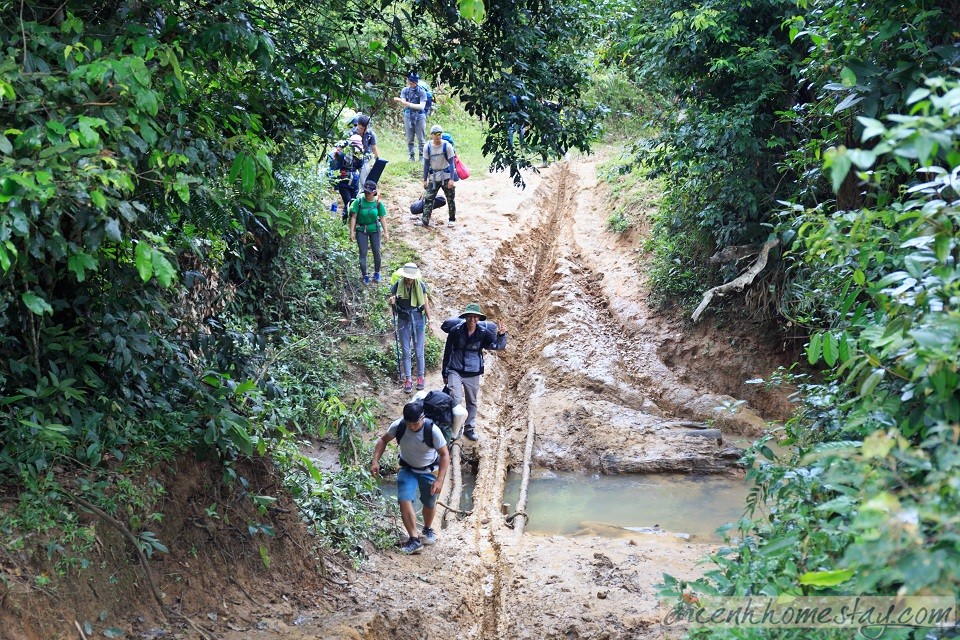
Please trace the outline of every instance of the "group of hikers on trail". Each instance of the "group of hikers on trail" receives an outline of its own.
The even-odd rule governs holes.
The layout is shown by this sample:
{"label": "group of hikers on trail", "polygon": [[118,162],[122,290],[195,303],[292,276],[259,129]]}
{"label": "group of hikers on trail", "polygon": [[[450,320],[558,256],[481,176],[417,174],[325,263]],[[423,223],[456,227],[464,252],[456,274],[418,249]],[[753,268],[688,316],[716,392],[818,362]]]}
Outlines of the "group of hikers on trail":
{"label": "group of hikers on trail", "polygon": [[[328,173],[342,201],[342,221],[350,224],[351,240],[358,243],[360,274],[365,284],[381,282],[381,245],[389,239],[385,223],[387,211],[379,196],[378,182],[387,161],[380,158],[376,135],[372,128],[370,115],[358,114],[351,119],[347,138],[335,144],[329,158]],[[394,100],[404,107],[404,126],[410,162],[415,162],[415,149],[419,150],[419,159],[423,164],[423,197],[411,206],[411,212],[423,227],[429,227],[434,209],[448,206],[448,227],[456,226],[455,181],[469,177],[469,171],[457,156],[452,137],[438,124],[431,126],[429,140],[425,140],[426,119],[433,107],[433,95],[415,72],[407,75],[407,85]],[[373,275],[368,272],[368,253],[373,250]],[[337,202],[330,208],[337,212]],[[442,189],[444,196],[437,195]]]}
{"label": "group of hikers on trail", "polygon": [[[412,554],[436,542],[436,533],[432,527],[436,511],[436,499],[442,488],[450,463],[449,445],[458,437],[455,415],[465,416],[462,435],[475,443],[478,439],[476,420],[481,375],[484,371],[483,350],[504,350],[507,343],[507,330],[504,323],[488,322],[478,303],[469,303],[458,317],[445,320],[440,328],[447,334],[441,371],[444,387],[442,391],[420,392],[404,406],[402,418],[393,422],[376,442],[370,471],[375,475],[380,472],[380,460],[389,441],[397,439],[400,467],[397,478],[397,495],[402,521],[408,537],[401,547],[403,553]],[[396,310],[398,334],[404,342],[403,364],[405,392],[412,392],[410,342],[408,336],[413,337],[418,369],[417,390],[424,389],[423,339],[429,308],[427,288],[416,264],[408,263],[401,271],[404,276],[391,287],[390,303]],[[423,529],[419,532],[413,504],[418,488],[423,510]],[[398,328],[402,326],[408,327],[402,334]],[[465,400],[466,412],[460,406]]]}
{"label": "group of hikers on trail", "polygon": [[[478,440],[476,420],[481,375],[484,371],[483,350],[505,350],[508,335],[504,323],[488,322],[478,303],[469,303],[458,317],[445,320],[440,327],[447,335],[442,363],[443,390],[425,391],[425,338],[431,313],[429,290],[416,263],[408,263],[391,275],[388,302],[393,310],[399,370],[405,393],[418,392],[404,407],[402,417],[391,424],[375,445],[370,472],[379,475],[381,458],[390,440],[397,439],[399,449],[398,500],[408,538],[401,548],[408,555],[437,542],[433,525],[437,500],[450,464],[449,445],[459,437],[457,417],[463,420],[462,436],[473,442]],[[329,173],[343,202],[342,221],[349,222],[350,238],[358,245],[361,276],[364,283],[381,283],[381,243],[388,241],[387,210],[379,196],[378,181],[387,161],[380,159],[370,116],[361,114],[354,118],[347,139],[336,144],[330,158]],[[423,198],[411,206],[411,212],[423,227],[429,227],[433,211],[439,206],[448,206],[448,228],[456,225],[455,182],[469,176],[469,171],[458,158],[452,139],[438,123],[431,126],[429,140],[425,140],[426,122],[434,98],[415,73],[409,73],[405,89],[394,100],[404,108],[404,124],[409,162],[422,161]],[[413,504],[418,490],[423,509],[423,530],[419,531]],[[370,249],[373,253],[373,271],[371,279],[367,260]],[[414,356],[417,376],[412,376]]]}

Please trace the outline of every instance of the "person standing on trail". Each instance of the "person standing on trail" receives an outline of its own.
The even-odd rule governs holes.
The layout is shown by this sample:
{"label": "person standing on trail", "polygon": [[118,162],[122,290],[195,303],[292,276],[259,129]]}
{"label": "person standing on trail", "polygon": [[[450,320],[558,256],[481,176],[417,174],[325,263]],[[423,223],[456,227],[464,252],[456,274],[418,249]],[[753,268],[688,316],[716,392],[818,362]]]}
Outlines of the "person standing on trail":
{"label": "person standing on trail", "polygon": [[424,207],[421,220],[424,227],[429,227],[430,219],[434,206],[435,198],[438,190],[442,188],[447,200],[448,212],[448,226],[453,227],[456,221],[455,192],[454,181],[455,171],[454,158],[456,154],[453,144],[443,139],[443,128],[438,125],[433,125],[430,130],[431,140],[424,145],[423,185],[425,190],[424,201]]}
{"label": "person standing on trail", "polygon": [[[435,544],[436,534],[432,527],[436,511],[436,496],[440,493],[450,462],[448,447],[441,430],[424,416],[422,401],[407,403],[403,409],[403,418],[392,423],[376,443],[370,468],[373,475],[380,474],[380,460],[390,440],[397,439],[400,452],[400,467],[397,477],[397,497],[403,524],[409,539],[400,547],[405,554],[419,553],[423,546]],[[413,502],[418,487],[423,508],[423,523],[422,538],[418,531]]]}
{"label": "person standing on trail", "polygon": [[357,119],[357,123],[351,131],[351,134],[360,136],[362,142],[363,162],[360,172],[359,180],[361,184],[365,183],[375,161],[379,158],[376,135],[370,126],[370,116],[364,115],[360,115]]}
{"label": "person standing on trail", "polygon": [[442,328],[448,335],[446,340],[442,364],[442,375],[444,383],[450,388],[450,393],[456,405],[466,400],[467,416],[463,435],[471,441],[478,441],[475,422],[477,413],[480,377],[484,372],[484,367],[482,350],[504,350],[507,343],[507,330],[502,320],[499,326],[493,322],[487,322],[478,303],[469,303],[457,319],[453,318],[444,321]]}
{"label": "person standing on trail", "polygon": [[386,209],[378,196],[377,183],[368,180],[364,183],[363,188],[364,195],[353,200],[349,208],[350,218],[350,239],[358,244],[360,268],[364,284],[370,284],[370,278],[367,271],[367,261],[368,247],[373,249],[374,263],[374,270],[373,281],[378,284],[381,279],[380,271],[381,265],[381,231],[384,243],[388,240],[388,233],[385,226]]}
{"label": "person standing on trail", "polygon": [[407,78],[407,85],[394,100],[404,106],[404,126],[408,150],[409,161],[414,162],[414,138],[416,138],[417,149],[419,150],[419,161],[424,161],[423,152],[425,141],[425,134],[427,95],[425,89],[419,85],[419,76],[415,73],[410,73]]}
{"label": "person standing on trail", "polygon": [[430,314],[427,285],[422,281],[422,275],[416,264],[411,262],[404,265],[401,271],[401,277],[391,287],[388,301],[397,315],[397,328],[402,351],[402,372],[404,379],[404,392],[409,393],[413,390],[413,382],[411,378],[411,338],[417,361],[416,390],[422,390],[425,386],[425,366],[424,347],[426,327]]}

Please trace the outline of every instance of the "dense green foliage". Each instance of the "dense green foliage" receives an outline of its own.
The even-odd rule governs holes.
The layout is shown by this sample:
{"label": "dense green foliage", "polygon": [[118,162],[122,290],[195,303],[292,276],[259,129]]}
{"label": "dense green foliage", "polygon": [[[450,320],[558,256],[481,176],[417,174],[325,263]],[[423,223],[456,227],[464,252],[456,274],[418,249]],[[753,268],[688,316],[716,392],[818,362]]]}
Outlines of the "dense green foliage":
{"label": "dense green foliage", "polygon": [[[957,274],[960,143],[960,85],[954,68],[960,60],[959,3],[907,2],[751,2],[743,6],[708,1],[693,8],[658,0],[647,3],[631,23],[632,43],[644,45],[628,62],[650,86],[676,98],[663,116],[657,136],[639,146],[637,160],[669,183],[657,227],[655,284],[666,299],[691,295],[719,279],[730,279],[743,264],[712,273],[705,257],[727,245],[757,244],[775,233],[784,248],[755,286],[775,293],[767,298],[778,314],[812,333],[806,352],[809,363],[822,368],[821,377],[797,377],[800,410],[780,434],[795,453],[777,456],[762,441],[748,457],[755,489],[749,516],[740,522],[706,578],[689,585],[670,581],[671,592],[686,588],[723,595],[776,594],[956,594],[960,588],[960,431],[960,399]],[[721,632],[759,638],[760,629]]]}
{"label": "dense green foliage", "polygon": [[[126,517],[127,524],[147,541],[150,489],[135,482],[157,465],[190,452],[221,462],[227,480],[238,475],[233,461],[244,456],[272,454],[291,475],[290,448],[301,434],[337,434],[349,455],[335,489],[310,490],[309,502],[325,540],[352,554],[369,526],[372,486],[365,474],[360,434],[374,425],[368,410],[339,400],[347,392],[343,372],[352,365],[389,377],[396,362],[382,344],[388,325],[381,296],[358,289],[353,252],[340,225],[325,216],[328,185],[304,159],[323,155],[345,105],[371,112],[410,68],[449,76],[446,80],[474,106],[497,100],[476,82],[499,72],[499,59],[474,57],[469,67],[450,66],[450,56],[417,60],[416,50],[462,31],[464,46],[485,52],[496,33],[479,24],[484,5],[462,0],[459,12],[411,16],[404,7],[357,1],[273,2],[174,0],[45,3],[27,0],[0,5],[0,410],[0,491],[21,496],[19,507],[2,513],[1,535],[28,550],[44,536],[59,536],[70,544],[47,546],[48,556],[81,559],[91,540],[71,509],[60,509],[73,492]],[[586,143],[588,121],[579,117],[545,124],[558,137],[542,144],[552,155]],[[558,25],[564,6],[533,2],[513,37],[530,43],[540,34],[538,21]],[[543,54],[540,66],[521,75],[553,95],[567,78],[550,76],[564,50]],[[566,97],[569,113],[582,114],[576,91]],[[497,14],[504,19],[522,8],[506,3]],[[568,58],[561,65],[566,74],[576,67]]]}

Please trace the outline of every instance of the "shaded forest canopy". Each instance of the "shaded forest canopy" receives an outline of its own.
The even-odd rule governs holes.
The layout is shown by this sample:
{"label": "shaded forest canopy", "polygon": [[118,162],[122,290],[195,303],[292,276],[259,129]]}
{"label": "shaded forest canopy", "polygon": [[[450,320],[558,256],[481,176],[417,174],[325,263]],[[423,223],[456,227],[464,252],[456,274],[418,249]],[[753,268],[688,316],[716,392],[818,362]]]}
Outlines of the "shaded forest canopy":
{"label": "shaded forest canopy", "polygon": [[[762,440],[749,453],[753,516],[739,523],[706,579],[667,587],[723,594],[940,594],[960,591],[960,324],[958,284],[960,176],[960,2],[820,0],[579,2],[212,2],[5,2],[0,9],[0,278],[0,488],[20,504],[2,515],[0,537],[45,556],[63,572],[80,565],[93,542],[72,511],[33,509],[37,496],[69,504],[71,492],[113,514],[134,503],[125,525],[145,532],[152,500],[131,477],[164,461],[195,454],[222,462],[225,476],[237,480],[236,459],[270,455],[297,480],[322,482],[318,471],[295,450],[300,433],[335,433],[345,444],[347,470],[331,490],[369,496],[360,432],[373,423],[369,403],[341,401],[343,361],[303,348],[343,334],[339,319],[351,308],[366,329],[383,330],[376,310],[351,297],[343,233],[314,218],[326,184],[303,160],[318,156],[335,136],[344,105],[375,113],[411,69],[443,82],[487,128],[483,152],[517,179],[532,157],[588,148],[610,106],[609,127],[632,137],[622,168],[662,179],[666,191],[652,229],[650,275],[660,298],[688,302],[748,268],[742,253],[716,267],[709,258],[724,247],[777,244],[748,292],[748,314],[808,334],[805,356],[818,376],[792,376],[800,391],[798,414],[776,435],[794,454],[777,456]],[[349,532],[329,525],[334,495],[312,496],[314,520],[334,547],[347,550],[373,526],[369,511],[351,511]],[[44,535],[65,530],[75,533],[72,549],[39,549]],[[509,131],[529,125],[526,151],[510,145]]]}

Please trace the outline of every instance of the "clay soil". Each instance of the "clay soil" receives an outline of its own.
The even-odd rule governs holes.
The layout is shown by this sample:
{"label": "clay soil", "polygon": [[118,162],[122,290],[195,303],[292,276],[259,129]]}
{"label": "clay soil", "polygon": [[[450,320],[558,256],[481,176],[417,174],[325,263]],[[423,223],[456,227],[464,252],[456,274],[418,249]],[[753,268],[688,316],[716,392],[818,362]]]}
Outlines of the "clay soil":
{"label": "clay soil", "polygon": [[[431,330],[438,334],[441,319],[457,315],[467,302],[479,302],[491,320],[503,320],[510,331],[508,349],[486,357],[478,420],[479,442],[453,446],[455,468],[441,498],[448,504],[459,504],[460,474],[468,469],[477,473],[471,515],[443,510],[438,543],[411,557],[392,549],[375,554],[355,573],[327,559],[325,578],[301,570],[308,547],[292,532],[274,553],[273,569],[224,574],[222,563],[209,569],[207,583],[197,587],[214,595],[191,601],[191,614],[223,640],[257,640],[454,638],[473,639],[626,639],[681,636],[682,629],[661,625],[666,608],[655,595],[663,573],[690,579],[706,570],[699,563],[716,545],[658,530],[646,533],[585,527],[581,535],[566,537],[523,533],[524,516],[506,517],[501,507],[508,470],[522,471],[526,457],[536,470],[589,470],[595,473],[743,474],[730,441],[760,433],[771,420],[784,419],[789,408],[782,395],[744,381],[766,377],[787,358],[748,324],[719,330],[707,319],[698,326],[650,307],[642,272],[641,234],[614,235],[604,227],[610,208],[605,186],[597,181],[598,156],[571,158],[526,176],[527,189],[515,189],[507,175],[475,175],[457,186],[457,226],[423,229],[406,214],[406,204],[418,197],[417,184],[387,200],[394,214],[390,233],[418,250],[435,309]],[[194,633],[148,622],[131,628],[131,638],[197,637]],[[380,401],[397,412],[407,397],[399,389],[386,392]],[[439,372],[430,373],[427,388],[441,388]],[[701,437],[705,428],[721,430],[722,439]],[[446,209],[433,216],[443,226]]]}

